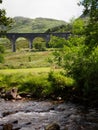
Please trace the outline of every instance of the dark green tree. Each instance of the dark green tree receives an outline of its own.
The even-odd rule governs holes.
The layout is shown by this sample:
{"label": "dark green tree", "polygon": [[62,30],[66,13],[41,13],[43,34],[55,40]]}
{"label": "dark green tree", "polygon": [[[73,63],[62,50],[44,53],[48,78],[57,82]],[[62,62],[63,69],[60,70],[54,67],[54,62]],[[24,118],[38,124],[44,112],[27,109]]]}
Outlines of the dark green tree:
{"label": "dark green tree", "polygon": [[[89,17],[86,22],[81,20],[82,19],[78,19],[72,22],[72,31],[73,35],[66,40],[66,44],[64,44],[64,47],[60,51],[55,53],[55,60],[56,58],[58,64],[65,68],[65,75],[70,77],[74,78],[76,82],[76,86],[74,89],[74,93],[76,97],[78,97],[79,100],[80,96],[82,100],[86,100],[85,99],[90,103],[98,104],[98,0],[80,0],[82,1],[81,3],[84,7],[84,15],[86,15]],[[60,63],[59,60],[59,55],[62,61]],[[73,91],[72,89],[71,91]]]}
{"label": "dark green tree", "polygon": [[72,26],[72,33],[75,35],[83,35],[84,33],[84,29],[86,25],[85,26],[85,21],[82,19],[77,19],[73,21]]}
{"label": "dark green tree", "polygon": [[[4,9],[0,9],[0,33],[4,33],[8,30],[12,23],[12,19],[8,17],[6,17],[6,11]],[[0,4],[2,4],[2,0],[0,0]]]}
{"label": "dark green tree", "polygon": [[[0,33],[6,33],[6,32],[10,26],[12,22],[12,19],[8,17],[6,17],[6,11],[4,9],[0,9]],[[3,62],[3,55],[2,54],[4,53],[4,49],[1,45],[0,47],[0,62]],[[0,4],[2,4],[2,0],[0,0]]]}
{"label": "dark green tree", "polygon": [[84,15],[88,15],[90,18],[87,26],[85,30],[85,32],[86,38],[85,43],[88,47],[88,48],[90,52],[93,48],[94,50],[94,47],[98,46],[98,0],[82,0],[82,2],[79,2],[81,3],[79,4],[84,6],[84,12],[83,10]]}

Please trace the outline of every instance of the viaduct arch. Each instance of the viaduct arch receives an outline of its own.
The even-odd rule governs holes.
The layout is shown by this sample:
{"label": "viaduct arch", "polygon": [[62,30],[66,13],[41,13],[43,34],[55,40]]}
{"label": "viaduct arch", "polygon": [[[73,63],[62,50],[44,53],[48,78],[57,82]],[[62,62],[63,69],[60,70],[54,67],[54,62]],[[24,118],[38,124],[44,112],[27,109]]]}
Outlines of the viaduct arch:
{"label": "viaduct arch", "polygon": [[12,33],[0,34],[0,37],[6,37],[11,41],[12,47],[12,51],[15,52],[16,50],[16,40],[21,37],[23,37],[27,39],[28,39],[29,43],[29,47],[31,50],[33,46],[32,45],[33,40],[37,37],[43,37],[41,38],[45,39],[46,43],[48,43],[50,39],[51,34],[53,36],[61,37],[67,39],[68,39],[68,37],[72,34],[69,32],[66,33]]}

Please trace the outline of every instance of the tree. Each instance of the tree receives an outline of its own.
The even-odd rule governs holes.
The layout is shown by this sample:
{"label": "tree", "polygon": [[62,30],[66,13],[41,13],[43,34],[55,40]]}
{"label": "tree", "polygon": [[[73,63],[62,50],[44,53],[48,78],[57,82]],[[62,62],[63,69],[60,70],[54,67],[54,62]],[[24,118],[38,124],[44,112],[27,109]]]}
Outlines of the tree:
{"label": "tree", "polygon": [[[4,33],[8,30],[11,25],[12,21],[12,19],[8,17],[6,17],[6,11],[4,9],[0,9],[0,33]],[[0,0],[0,5],[2,2],[2,0]]]}
{"label": "tree", "polygon": [[90,101],[90,100],[95,102],[98,103],[98,2],[94,0],[84,0],[82,4],[85,8],[84,9],[84,14],[89,14],[88,16],[90,17],[86,23],[85,25],[83,21],[80,20],[80,19],[73,21],[72,25],[72,29],[73,35],[66,40],[66,44],[64,46],[60,52],[59,50],[58,54],[56,53],[55,57],[63,56],[62,57],[62,62],[60,62],[62,64],[59,64],[59,60],[60,59],[54,58],[56,59],[58,64],[63,66],[62,67],[65,69],[65,75],[71,77],[75,79],[76,83],[77,83],[75,88],[73,89],[77,92],[73,94],[77,95],[75,96],[78,97],[82,96],[81,97],[86,99]]}
{"label": "tree", "polygon": [[[4,9],[0,9],[0,33],[5,33],[8,29],[10,26],[12,22],[12,19],[8,17],[6,17],[6,13]],[[1,45],[0,48],[0,63],[3,62],[3,58],[4,59],[2,54],[4,53],[4,49]],[[2,2],[2,0],[0,0],[0,5]]]}
{"label": "tree", "polygon": [[72,29],[72,33],[76,35],[83,35],[84,31],[85,23],[83,19],[76,19],[75,21],[74,19],[72,26],[73,24]]}
{"label": "tree", "polygon": [[85,32],[86,38],[85,43],[88,47],[88,48],[91,52],[93,48],[94,50],[94,47],[98,46],[98,0],[83,0],[80,2],[81,3],[79,4],[84,6],[84,12],[83,10],[84,14],[85,15],[89,15],[90,18],[87,26]]}

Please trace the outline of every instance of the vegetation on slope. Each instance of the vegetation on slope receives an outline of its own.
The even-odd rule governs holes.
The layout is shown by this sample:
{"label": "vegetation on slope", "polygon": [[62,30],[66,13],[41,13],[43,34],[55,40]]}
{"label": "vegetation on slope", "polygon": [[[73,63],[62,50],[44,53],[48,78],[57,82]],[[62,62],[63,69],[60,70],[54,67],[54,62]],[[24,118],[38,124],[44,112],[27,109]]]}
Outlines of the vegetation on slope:
{"label": "vegetation on slope", "polygon": [[13,20],[14,21],[13,25],[9,31],[7,32],[18,33],[42,33],[49,29],[50,28],[57,26],[66,25],[66,22],[64,21],[57,20],[53,19],[43,18],[39,18],[33,19],[21,17],[17,17],[13,18]]}

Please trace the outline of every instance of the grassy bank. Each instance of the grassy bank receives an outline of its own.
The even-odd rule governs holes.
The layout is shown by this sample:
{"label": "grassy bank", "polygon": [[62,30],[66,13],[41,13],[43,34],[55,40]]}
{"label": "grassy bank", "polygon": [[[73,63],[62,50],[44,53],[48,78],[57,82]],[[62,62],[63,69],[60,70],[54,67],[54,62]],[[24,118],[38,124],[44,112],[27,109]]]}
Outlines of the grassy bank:
{"label": "grassy bank", "polygon": [[53,71],[51,68],[36,68],[32,69],[14,69],[0,70],[0,88],[4,87],[7,90],[12,89],[14,87],[18,88],[20,94],[21,93],[28,93],[32,94],[33,97],[41,98],[44,97],[55,97],[55,98],[59,96],[63,97],[66,96],[67,93],[69,89],[71,90],[75,85],[75,81],[71,78],[66,77],[60,72],[62,71],[57,69]]}

